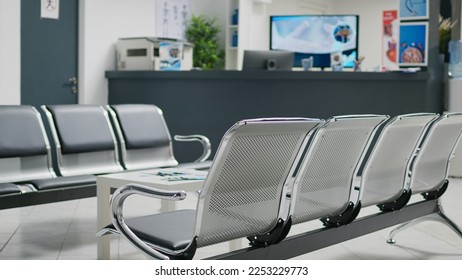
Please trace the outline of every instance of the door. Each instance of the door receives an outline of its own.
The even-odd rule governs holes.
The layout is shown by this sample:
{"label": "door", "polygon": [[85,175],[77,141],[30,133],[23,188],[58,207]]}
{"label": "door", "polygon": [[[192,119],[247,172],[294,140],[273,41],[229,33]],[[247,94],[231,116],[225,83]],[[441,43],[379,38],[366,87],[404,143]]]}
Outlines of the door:
{"label": "door", "polygon": [[[36,106],[47,104],[72,104],[78,102],[77,93],[78,33],[78,0],[21,0],[21,103]],[[59,13],[58,19],[41,18],[41,5],[57,5]]]}

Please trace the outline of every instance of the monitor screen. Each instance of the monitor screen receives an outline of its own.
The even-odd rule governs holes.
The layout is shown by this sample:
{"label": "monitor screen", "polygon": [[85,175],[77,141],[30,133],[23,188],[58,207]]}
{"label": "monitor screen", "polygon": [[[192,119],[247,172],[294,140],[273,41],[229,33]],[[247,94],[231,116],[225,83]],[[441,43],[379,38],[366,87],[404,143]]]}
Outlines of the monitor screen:
{"label": "monitor screen", "polygon": [[270,16],[270,50],[282,50],[294,52],[294,67],[301,67],[301,60],[305,58],[313,57],[313,67],[330,67],[331,54],[334,53],[342,52],[343,62],[344,67],[354,67],[354,60],[358,58],[358,38],[359,16],[355,15],[291,15],[287,16]]}
{"label": "monitor screen", "polygon": [[284,70],[288,71],[292,70],[294,58],[294,53],[289,51],[282,51],[260,50],[244,50],[243,59],[243,65],[242,70]]}

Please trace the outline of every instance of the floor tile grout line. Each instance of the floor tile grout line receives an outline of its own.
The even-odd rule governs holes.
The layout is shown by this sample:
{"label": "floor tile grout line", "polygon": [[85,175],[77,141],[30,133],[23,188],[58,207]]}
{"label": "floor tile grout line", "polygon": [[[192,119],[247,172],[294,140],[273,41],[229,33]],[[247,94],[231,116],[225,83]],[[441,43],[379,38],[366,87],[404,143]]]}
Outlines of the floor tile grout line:
{"label": "floor tile grout line", "polygon": [[80,204],[81,204],[81,199],[78,199],[78,202],[77,202],[72,214],[71,218],[70,218],[68,226],[65,234],[59,249],[56,260],[59,260],[62,253],[62,250],[64,246],[64,244],[69,233],[72,225],[72,223],[75,217]]}
{"label": "floor tile grout line", "polygon": [[23,225],[25,220],[29,217],[35,208],[37,206],[32,206],[30,210],[27,213],[27,215],[25,215],[25,218],[20,220],[20,222],[14,231],[10,236],[6,242],[5,243],[0,250],[0,256],[1,254],[5,248],[9,243],[14,236],[15,236],[18,231],[22,226]]}

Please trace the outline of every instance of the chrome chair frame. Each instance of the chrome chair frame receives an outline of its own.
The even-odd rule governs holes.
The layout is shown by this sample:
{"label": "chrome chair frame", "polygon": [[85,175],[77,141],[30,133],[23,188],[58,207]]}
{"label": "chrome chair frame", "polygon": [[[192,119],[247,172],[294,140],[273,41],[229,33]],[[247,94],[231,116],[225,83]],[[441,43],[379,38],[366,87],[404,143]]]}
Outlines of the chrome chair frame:
{"label": "chrome chair frame", "polygon": [[111,218],[116,229],[108,228],[101,231],[100,235],[115,234],[124,236],[137,247],[152,257],[163,260],[168,260],[169,258],[160,252],[165,251],[170,255],[178,255],[190,249],[173,251],[142,240],[132,231],[125,221],[123,214],[123,206],[125,199],[132,195],[139,195],[152,198],[165,200],[178,201],[186,199],[186,191],[181,190],[175,191],[168,191],[156,189],[137,184],[130,184],[117,189],[114,193],[111,202],[112,216]]}
{"label": "chrome chair frame", "polygon": [[289,214],[293,223],[296,224],[320,218],[326,226],[338,226],[350,223],[357,215],[360,208],[360,199],[359,185],[354,176],[357,172],[376,131],[389,117],[385,115],[347,115],[332,117],[314,133],[295,179]]}
{"label": "chrome chair frame", "polygon": [[[163,167],[170,167],[178,165],[178,162],[175,158],[173,150],[172,139],[167,125],[161,109],[154,105],[148,104],[122,104],[120,105],[107,105],[106,108],[109,113],[113,125],[118,139],[121,157],[121,162],[125,169],[130,170]],[[147,113],[151,113],[155,121],[161,121],[161,127],[156,128],[161,130],[161,134],[165,134],[167,144],[160,146],[147,146],[142,148],[130,149],[127,147],[126,138],[123,127],[122,121],[119,116],[120,112],[116,112],[118,108],[122,109],[127,108],[138,111],[143,110]],[[211,144],[209,139],[204,135],[175,135],[173,139],[180,142],[199,142],[202,146],[203,150],[201,156],[193,162],[201,163],[205,162],[211,155]],[[155,127],[145,127],[145,129],[151,130]],[[149,125],[155,125],[154,123]]]}
{"label": "chrome chair frame", "polygon": [[3,189],[0,199],[0,209],[4,209],[48,203],[95,196],[96,192],[96,178],[90,175],[72,176],[67,177],[57,176],[53,165],[51,145],[40,113],[35,107],[27,105],[5,105],[0,107],[1,122],[0,149],[0,183]]}
{"label": "chrome chair frame", "polygon": [[[454,231],[462,239],[462,230],[445,214],[441,205],[441,197],[448,186],[447,175],[451,159],[454,155],[455,148],[460,141],[460,133],[462,129],[462,114],[456,113],[436,117],[429,115],[428,124],[422,123],[423,127],[414,131],[415,135],[410,143],[416,145],[413,141],[417,143],[417,148],[408,147],[408,159],[400,166],[402,176],[399,187],[422,195],[425,199],[415,202],[401,204],[399,210],[391,208],[387,211],[382,211],[368,215],[358,217],[347,225],[338,227],[327,227],[289,236],[277,245],[260,248],[249,247],[219,255],[213,256],[209,259],[221,259],[225,260],[240,259],[288,259],[339,243],[393,226],[400,225],[390,233],[387,243],[395,243],[394,236],[405,229],[424,221],[435,221],[443,223]],[[445,161],[440,161],[440,175],[436,176],[428,188],[414,188],[412,183],[418,175],[419,161],[424,162],[428,151],[447,156]],[[453,127],[446,130],[452,132],[448,134],[436,129],[439,121],[447,120],[453,118]],[[450,144],[446,145],[448,152],[441,151],[443,141]],[[380,141],[376,141],[372,148],[379,149]],[[430,145],[429,142],[440,143],[436,145]],[[366,206],[375,204],[366,202]],[[431,176],[435,177],[434,173],[430,172]],[[387,131],[386,126],[382,132]],[[394,144],[399,145],[399,142]]]}
{"label": "chrome chair frame", "polygon": [[181,142],[198,142],[202,145],[203,149],[203,150],[202,154],[193,162],[204,162],[209,159],[209,158],[211,154],[211,143],[208,137],[207,137],[203,135],[196,134],[192,134],[194,135],[176,135],[174,136],[174,140]]}
{"label": "chrome chair frame", "polygon": [[[244,120],[237,123],[227,131],[223,138],[204,184],[204,187],[200,193],[195,214],[195,226],[191,233],[191,241],[187,246],[178,250],[173,250],[153,244],[148,241],[140,239],[127,224],[123,214],[123,203],[126,197],[136,194],[165,199],[180,200],[184,198],[184,193],[180,191],[168,192],[131,184],[118,189],[111,198],[111,205],[113,213],[112,219],[115,230],[108,226],[97,234],[102,235],[116,232],[121,233],[138,248],[152,257],[160,259],[185,258],[193,258],[196,248],[244,237],[271,236],[273,231],[277,229],[275,237],[279,238],[286,213],[282,210],[281,205],[289,186],[289,175],[294,169],[309,133],[324,121],[317,119],[285,118]],[[278,240],[268,239],[261,242],[265,245]]]}
{"label": "chrome chair frame", "polygon": [[410,170],[410,189],[415,194],[420,193],[427,201],[436,200],[436,211],[424,216],[409,221],[399,226],[390,232],[387,242],[393,244],[396,242],[395,235],[402,231],[419,223],[426,221],[436,221],[446,225],[462,239],[462,229],[455,224],[444,212],[440,198],[446,190],[449,184],[448,175],[451,160],[455,155],[455,150],[460,141],[462,130],[462,113],[448,113],[441,116],[432,124],[419,148]]}
{"label": "chrome chair frame", "polygon": [[382,211],[392,211],[397,210],[405,206],[411,197],[410,182],[410,177],[409,177],[411,165],[426,134],[430,126],[440,115],[432,113],[418,113],[414,114],[399,115],[389,120],[384,126],[381,132],[376,139],[369,156],[358,176],[360,183],[361,195],[360,193],[362,207],[377,205]]}
{"label": "chrome chair frame", "polygon": [[[99,120],[106,125],[100,129],[107,131],[113,144],[113,148],[104,150],[98,150],[85,152],[71,153],[64,153],[60,137],[59,130],[57,123],[58,119],[51,112],[47,105],[42,105],[41,108],[45,114],[46,118],[48,122],[53,139],[56,153],[57,165],[57,169],[61,176],[68,176],[93,174],[95,175],[122,171],[123,169],[120,164],[117,146],[117,141],[109,119],[107,111],[101,106],[95,105],[55,105],[53,106],[65,108],[67,106],[71,107],[73,106],[83,108],[88,107],[100,111]],[[89,145],[91,145],[93,141],[89,140]]]}

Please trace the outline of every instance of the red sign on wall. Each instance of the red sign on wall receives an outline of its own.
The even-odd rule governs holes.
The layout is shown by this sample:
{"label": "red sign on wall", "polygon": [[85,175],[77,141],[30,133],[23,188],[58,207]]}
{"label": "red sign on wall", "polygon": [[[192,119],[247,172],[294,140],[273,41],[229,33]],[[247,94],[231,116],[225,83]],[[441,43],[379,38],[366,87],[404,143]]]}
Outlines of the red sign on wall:
{"label": "red sign on wall", "polygon": [[382,65],[388,69],[393,70],[398,68],[398,53],[399,27],[399,22],[397,18],[397,10],[389,10],[387,11],[383,11],[383,27],[382,60]]}

